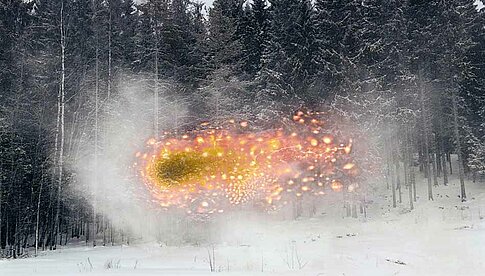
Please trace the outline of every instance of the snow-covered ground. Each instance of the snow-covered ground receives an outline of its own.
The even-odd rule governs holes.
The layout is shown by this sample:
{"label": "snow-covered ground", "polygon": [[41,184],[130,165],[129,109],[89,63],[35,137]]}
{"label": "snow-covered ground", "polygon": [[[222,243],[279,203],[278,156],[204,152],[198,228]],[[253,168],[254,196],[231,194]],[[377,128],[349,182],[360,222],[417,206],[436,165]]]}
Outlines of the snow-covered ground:
{"label": "snow-covered ground", "polygon": [[369,209],[367,218],[343,218],[340,204],[331,204],[319,211],[317,217],[283,221],[266,217],[249,217],[237,216],[228,219],[215,234],[214,245],[203,244],[188,246],[161,246],[155,242],[145,242],[136,244],[93,248],[75,244],[53,252],[46,252],[35,258],[0,261],[0,275],[206,275],[210,275],[209,253],[215,252],[215,268],[221,274],[246,275],[461,275],[485,275],[485,194],[485,184],[467,182],[469,199],[466,203],[460,203],[458,181],[452,179],[451,185],[435,187],[435,201],[426,201],[425,179],[418,182],[421,187],[415,211],[407,211],[407,190],[403,194],[403,203],[396,209],[390,208],[390,198],[385,191],[377,192]]}

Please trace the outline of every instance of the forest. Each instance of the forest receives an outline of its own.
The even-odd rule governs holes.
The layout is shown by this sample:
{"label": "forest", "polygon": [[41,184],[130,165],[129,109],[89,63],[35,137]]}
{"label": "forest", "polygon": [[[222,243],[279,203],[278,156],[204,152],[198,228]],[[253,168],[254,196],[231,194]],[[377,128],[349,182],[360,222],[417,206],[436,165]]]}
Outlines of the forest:
{"label": "forest", "polygon": [[[470,200],[465,181],[483,181],[485,173],[485,10],[480,8],[471,0],[216,0],[211,5],[191,0],[0,0],[0,256],[17,258],[30,250],[54,250],[59,246],[80,239],[93,246],[110,245],[130,242],[129,230],[100,211],[99,198],[109,198],[110,190],[97,190],[85,184],[94,181],[100,185],[111,176],[98,177],[106,160],[119,160],[118,149],[110,146],[120,142],[111,138],[131,132],[145,132],[130,142],[135,144],[168,130],[186,130],[203,120],[222,122],[234,117],[246,120],[264,130],[299,109],[324,110],[355,128],[355,133],[366,137],[367,154],[358,157],[361,161],[379,165],[360,177],[369,181],[382,176],[389,191],[393,207],[402,206],[412,209],[416,201],[416,175],[425,175],[427,192],[420,200],[435,200],[434,187],[449,184],[449,175],[458,175],[457,202]],[[129,123],[137,114],[143,114],[145,129]],[[458,169],[453,170],[451,156],[457,157]],[[85,182],[86,175],[96,176]]]}

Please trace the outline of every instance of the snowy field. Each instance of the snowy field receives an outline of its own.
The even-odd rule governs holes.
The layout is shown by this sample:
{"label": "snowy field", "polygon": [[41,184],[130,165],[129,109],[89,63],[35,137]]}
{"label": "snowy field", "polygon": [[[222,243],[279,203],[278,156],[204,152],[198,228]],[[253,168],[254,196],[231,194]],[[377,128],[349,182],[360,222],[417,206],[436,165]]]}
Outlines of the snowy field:
{"label": "snowy field", "polygon": [[407,212],[407,191],[404,191],[402,208],[390,209],[390,199],[385,197],[385,191],[378,192],[368,210],[368,217],[355,219],[342,217],[340,204],[330,204],[314,218],[302,218],[296,221],[285,221],[266,218],[233,218],[218,235],[218,241],[211,245],[203,244],[191,246],[162,246],[155,242],[141,242],[136,244],[110,247],[86,247],[82,243],[52,252],[46,252],[35,258],[0,261],[0,275],[198,275],[210,275],[209,253],[215,252],[215,268],[217,274],[242,275],[474,275],[485,275],[485,220],[482,215],[485,210],[485,185],[468,183],[469,200],[462,204],[458,198],[459,188],[455,179],[448,187],[435,187],[435,202],[428,202],[425,198],[425,181],[421,180],[422,191],[418,191],[421,196],[414,211]]}

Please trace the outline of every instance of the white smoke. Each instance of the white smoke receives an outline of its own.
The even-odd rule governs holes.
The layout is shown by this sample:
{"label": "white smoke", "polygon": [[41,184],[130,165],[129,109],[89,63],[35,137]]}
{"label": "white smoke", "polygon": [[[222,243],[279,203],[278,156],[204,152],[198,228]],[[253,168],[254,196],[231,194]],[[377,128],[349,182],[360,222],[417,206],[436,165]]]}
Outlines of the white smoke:
{"label": "white smoke", "polygon": [[[99,215],[104,215],[116,228],[131,231],[134,236],[141,236],[152,238],[158,235],[154,230],[159,227],[149,223],[159,214],[149,207],[149,198],[144,193],[142,184],[135,174],[134,162],[136,162],[135,154],[154,133],[154,106],[153,81],[148,78],[125,75],[121,77],[116,85],[118,89],[112,100],[104,105],[100,103],[100,109],[108,111],[98,121],[98,159],[96,163],[94,156],[94,138],[83,146],[90,154],[83,154],[74,165],[79,184],[77,188],[92,203],[95,210]],[[188,110],[183,99],[173,97],[173,90],[177,87],[169,82],[162,82],[159,89],[159,130],[163,131],[175,127],[183,122]]]}

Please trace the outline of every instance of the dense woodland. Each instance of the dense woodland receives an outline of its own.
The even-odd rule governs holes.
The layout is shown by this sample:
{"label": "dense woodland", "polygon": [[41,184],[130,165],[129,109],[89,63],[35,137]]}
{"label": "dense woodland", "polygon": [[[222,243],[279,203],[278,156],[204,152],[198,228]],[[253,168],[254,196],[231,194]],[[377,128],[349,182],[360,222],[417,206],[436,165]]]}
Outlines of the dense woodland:
{"label": "dense woodland", "polygon": [[[77,237],[96,245],[95,235],[100,245],[128,242],[121,229],[116,229],[89,204],[88,196],[74,191],[77,176],[70,165],[82,156],[90,155],[95,165],[103,149],[103,119],[121,111],[108,108],[120,100],[120,80],[145,80],[152,104],[145,112],[153,114],[153,136],[166,128],[158,119],[165,112],[159,103],[162,97],[187,103],[189,117],[210,118],[239,115],[267,122],[275,119],[274,113],[289,114],[298,107],[330,109],[351,121],[371,137],[369,144],[378,152],[394,205],[412,206],[416,199],[415,174],[421,172],[427,177],[428,199],[433,201],[433,186],[447,184],[449,174],[459,174],[461,181],[460,200],[466,200],[465,178],[478,182],[485,173],[485,11],[478,11],[471,0],[314,0],[216,0],[210,8],[201,3],[184,0],[150,0],[139,2],[128,0],[0,0],[0,241],[2,255],[15,257],[24,254],[26,248],[46,251]],[[450,154],[459,157],[459,171],[451,171]],[[89,152],[83,146],[88,140],[92,146]]]}

